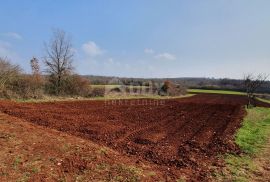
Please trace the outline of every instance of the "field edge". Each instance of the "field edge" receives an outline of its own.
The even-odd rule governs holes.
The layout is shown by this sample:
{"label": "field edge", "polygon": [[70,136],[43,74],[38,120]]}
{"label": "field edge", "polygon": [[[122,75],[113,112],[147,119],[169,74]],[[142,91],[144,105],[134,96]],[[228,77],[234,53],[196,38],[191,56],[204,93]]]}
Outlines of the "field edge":
{"label": "field edge", "polygon": [[270,153],[270,108],[255,107],[257,108],[247,109],[247,115],[244,119],[242,126],[238,131],[235,136],[235,141],[244,153],[240,154],[241,155],[226,154],[222,157],[225,162],[225,166],[220,169],[218,168],[214,168],[215,170],[212,175],[216,181],[222,181],[265,181],[270,180],[270,167],[269,169],[270,159],[269,157]]}

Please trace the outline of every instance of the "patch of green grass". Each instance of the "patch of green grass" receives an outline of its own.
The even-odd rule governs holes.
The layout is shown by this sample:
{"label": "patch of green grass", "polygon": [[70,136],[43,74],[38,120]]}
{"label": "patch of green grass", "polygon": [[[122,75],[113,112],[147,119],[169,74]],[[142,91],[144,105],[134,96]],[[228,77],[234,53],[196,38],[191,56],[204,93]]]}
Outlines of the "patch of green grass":
{"label": "patch of green grass", "polygon": [[123,86],[123,87],[132,88],[146,88],[149,86],[139,86],[125,85],[90,85],[90,87],[95,88],[104,88],[108,89],[119,88]]}
{"label": "patch of green grass", "polygon": [[22,162],[22,160],[20,156],[17,156],[14,160],[13,164],[13,168],[16,169],[17,169],[18,165]]}
{"label": "patch of green grass", "polygon": [[191,93],[203,93],[218,94],[226,94],[241,95],[245,95],[245,93],[243,92],[234,91],[220,90],[214,90],[198,89],[188,89],[188,92]]}
{"label": "patch of green grass", "polygon": [[[142,174],[142,170],[133,166],[120,165],[116,165],[115,167],[114,165],[115,170],[116,170],[118,175],[114,177],[114,179],[115,181],[115,178],[120,179],[127,179],[129,180],[124,180],[125,181],[135,182],[140,181],[140,177]],[[121,181],[123,181],[121,180],[119,180]]]}
{"label": "patch of green grass", "polygon": [[105,88],[110,89],[117,88],[121,87],[121,85],[90,85],[91,88]]}
{"label": "patch of green grass", "polygon": [[241,157],[234,155],[232,155],[228,154],[225,159],[226,165],[227,165],[231,176],[233,181],[245,181],[246,178],[247,180],[250,173],[250,172],[256,170],[256,166],[253,164],[252,157],[248,155],[241,156]]}
{"label": "patch of green grass", "polygon": [[[103,162],[99,162],[101,163],[97,163],[95,168],[90,170],[86,170],[82,176],[77,176],[77,181],[89,181],[93,181],[93,179],[101,179],[97,181],[110,181],[133,182],[137,182],[141,181],[141,177],[147,175],[145,174],[144,174],[142,169],[137,167],[123,164],[115,164]],[[86,177],[88,176],[92,176],[90,180]],[[99,176],[94,176],[97,174]]]}
{"label": "patch of green grass", "polygon": [[263,102],[270,103],[270,100],[260,98],[256,98],[259,100]]}
{"label": "patch of green grass", "polygon": [[118,99],[173,99],[182,98],[194,96],[196,94],[185,94],[187,95],[177,96],[167,96],[151,95],[136,95],[120,96],[108,96],[103,99],[105,99],[109,100]]}
{"label": "patch of green grass", "polygon": [[244,119],[242,126],[238,131],[235,137],[236,142],[244,153],[245,154],[237,155],[229,154],[225,155],[226,170],[221,172],[215,173],[217,179],[232,181],[249,181],[250,175],[256,171],[256,166],[253,159],[259,154],[266,144],[269,138],[270,134],[270,108],[264,108],[256,107],[251,109],[247,109],[247,115]]}
{"label": "patch of green grass", "polygon": [[242,150],[248,154],[254,154],[258,152],[263,146],[267,140],[269,136],[270,132],[270,109],[266,108],[262,108],[256,107],[257,108],[248,109],[248,114],[246,118],[245,118],[242,126],[239,130],[236,136],[236,143],[239,145]]}
{"label": "patch of green grass", "polygon": [[38,173],[40,170],[40,169],[36,167],[32,167],[31,171],[34,173]]}

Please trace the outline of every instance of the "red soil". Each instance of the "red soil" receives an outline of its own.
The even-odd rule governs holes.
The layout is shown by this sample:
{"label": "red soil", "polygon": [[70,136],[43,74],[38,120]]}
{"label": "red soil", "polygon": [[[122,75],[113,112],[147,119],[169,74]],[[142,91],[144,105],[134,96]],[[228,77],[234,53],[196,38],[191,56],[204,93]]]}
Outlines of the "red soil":
{"label": "red soil", "polygon": [[[217,155],[227,152],[240,153],[237,147],[233,142],[233,136],[241,124],[241,120],[245,114],[244,105],[248,102],[244,96],[228,95],[203,94],[187,98],[166,100],[160,101],[147,99],[131,100],[127,100],[119,102],[89,101],[76,101],[37,103],[30,103],[0,102],[0,111],[26,120],[36,124],[51,128],[94,141],[94,142],[108,146],[125,154],[138,158],[138,162],[145,160],[152,162],[158,170],[164,171],[164,175],[169,175],[174,179],[184,176],[192,180],[204,180],[210,177],[209,166],[214,165],[220,165],[216,158]],[[259,102],[258,105],[263,106],[270,106],[267,104]]]}

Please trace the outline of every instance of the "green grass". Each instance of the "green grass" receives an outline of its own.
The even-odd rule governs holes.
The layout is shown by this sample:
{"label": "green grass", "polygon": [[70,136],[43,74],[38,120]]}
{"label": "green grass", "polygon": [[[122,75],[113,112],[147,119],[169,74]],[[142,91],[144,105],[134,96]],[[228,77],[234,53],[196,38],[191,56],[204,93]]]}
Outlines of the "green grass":
{"label": "green grass", "polygon": [[41,99],[15,99],[14,101],[18,102],[31,103],[49,102],[60,101],[73,101],[92,100],[110,100],[129,99],[173,99],[189,97],[196,95],[194,94],[188,94],[180,96],[165,96],[153,95],[150,94],[146,95],[110,95],[102,97],[87,97],[89,98],[81,97],[76,98],[70,97],[48,97]]}
{"label": "green grass", "polygon": [[197,89],[188,89],[188,92],[191,93],[204,93],[219,94],[226,94],[241,95],[245,95],[245,93],[243,92],[234,91],[220,90],[213,90]]}
{"label": "green grass", "polygon": [[221,181],[233,181],[238,182],[242,181],[244,182],[253,181],[249,179],[249,175],[255,171],[256,171],[256,165],[254,164],[251,156],[245,155],[241,157],[233,155],[228,154],[225,158],[226,165],[228,169],[225,174],[223,172],[223,176]]}
{"label": "green grass", "polygon": [[133,88],[146,88],[149,86],[137,86],[123,85],[90,85],[90,87],[95,88],[106,88],[107,89],[120,88],[121,86]]}
{"label": "green grass", "polygon": [[263,102],[270,103],[270,100],[260,98],[256,98],[259,100]]}
{"label": "green grass", "polygon": [[104,88],[105,87],[110,89],[114,88],[118,88],[122,86],[120,85],[90,85],[90,87],[95,88]]}
{"label": "green grass", "polygon": [[153,95],[149,94],[151,95],[135,95],[119,96],[107,96],[102,99],[108,100],[119,99],[173,99],[182,98],[194,96],[196,94],[188,94],[180,96],[165,96]]}
{"label": "green grass", "polygon": [[248,114],[243,123],[243,125],[239,130],[236,136],[236,142],[240,147],[242,150],[248,154],[255,154],[260,150],[267,140],[270,134],[270,109],[268,108],[263,108],[255,107],[257,108],[248,109]]}
{"label": "green grass", "polygon": [[250,175],[257,171],[256,165],[254,162],[254,158],[260,154],[267,143],[270,136],[270,108],[265,108],[255,107],[247,110],[247,115],[244,120],[242,126],[238,131],[235,137],[235,141],[244,153],[245,154],[237,155],[229,154],[225,155],[226,169],[228,170],[222,171],[222,174],[218,173],[217,178],[226,181],[250,181]]}

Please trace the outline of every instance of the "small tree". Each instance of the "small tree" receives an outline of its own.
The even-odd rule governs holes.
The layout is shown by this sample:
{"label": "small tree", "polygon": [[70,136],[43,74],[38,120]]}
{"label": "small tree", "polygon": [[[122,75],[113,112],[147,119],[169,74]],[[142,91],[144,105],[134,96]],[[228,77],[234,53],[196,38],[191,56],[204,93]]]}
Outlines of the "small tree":
{"label": "small tree", "polygon": [[32,73],[35,78],[39,79],[40,75],[40,69],[39,62],[37,58],[33,57],[30,61],[31,69],[32,69]]}
{"label": "small tree", "polygon": [[33,57],[30,61],[31,68],[32,70],[32,74],[29,79],[30,85],[29,84],[33,97],[40,98],[42,97],[43,93],[44,81],[41,75],[40,71],[39,60],[37,58]]}
{"label": "small tree", "polygon": [[249,73],[244,76],[244,85],[246,92],[248,100],[248,102],[247,107],[249,108],[251,106],[256,106],[256,98],[255,93],[258,89],[259,88],[264,84],[268,77],[269,76],[262,74],[258,74],[260,75],[254,76],[254,75]]}
{"label": "small tree", "polygon": [[46,71],[50,74],[50,80],[54,87],[55,91],[57,95],[61,92],[62,83],[64,79],[65,76],[70,74],[70,73],[73,69],[72,65],[73,55],[74,57],[71,41],[67,36],[67,35],[64,31],[60,30],[57,30],[53,32],[53,36],[51,40],[48,44],[45,44],[46,52],[47,55],[44,59],[45,66],[47,67]]}

